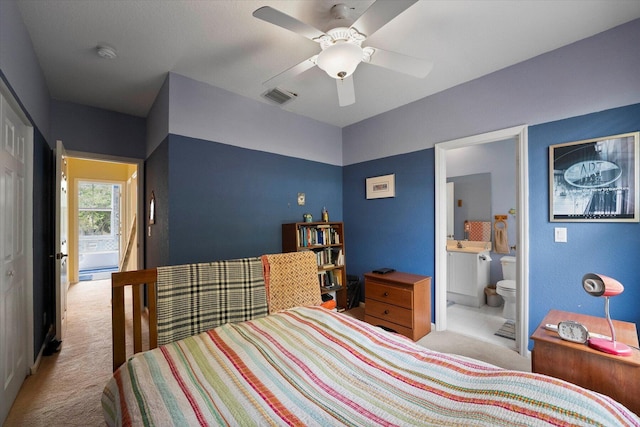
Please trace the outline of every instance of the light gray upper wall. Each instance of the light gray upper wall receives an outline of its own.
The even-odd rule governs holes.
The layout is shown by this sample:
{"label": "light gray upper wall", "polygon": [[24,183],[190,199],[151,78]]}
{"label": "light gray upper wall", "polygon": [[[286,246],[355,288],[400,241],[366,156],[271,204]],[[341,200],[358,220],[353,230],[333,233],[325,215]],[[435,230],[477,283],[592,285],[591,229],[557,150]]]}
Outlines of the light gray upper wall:
{"label": "light gray upper wall", "polygon": [[169,133],[222,143],[235,146],[294,157],[338,166],[342,165],[342,133],[340,128],[288,112],[278,107],[246,98],[216,87],[205,84],[171,72],[169,78]]}
{"label": "light gray upper wall", "polygon": [[169,88],[170,80],[168,74],[151,108],[147,117],[146,157],[149,157],[153,152],[167,136],[169,131]]}
{"label": "light gray upper wall", "polygon": [[31,40],[23,21],[22,16],[15,0],[0,0],[0,71],[21,102],[31,118],[49,144],[53,144],[50,140],[50,125],[49,108],[50,96],[43,73],[37,60]]}
{"label": "light gray upper wall", "polygon": [[344,165],[352,164],[433,147],[436,143],[524,124],[533,125],[632,104],[640,102],[640,18],[597,35],[425,98],[347,127],[343,128],[343,155]]}

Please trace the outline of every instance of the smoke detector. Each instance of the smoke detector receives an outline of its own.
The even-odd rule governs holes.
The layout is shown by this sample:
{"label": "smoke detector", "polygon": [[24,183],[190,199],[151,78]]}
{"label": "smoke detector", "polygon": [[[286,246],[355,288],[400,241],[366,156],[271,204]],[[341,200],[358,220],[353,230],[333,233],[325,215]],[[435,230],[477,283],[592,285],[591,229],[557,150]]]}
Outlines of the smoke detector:
{"label": "smoke detector", "polygon": [[104,59],[113,59],[117,58],[117,54],[116,49],[112,47],[107,45],[99,45],[96,47],[96,51],[99,56]]}

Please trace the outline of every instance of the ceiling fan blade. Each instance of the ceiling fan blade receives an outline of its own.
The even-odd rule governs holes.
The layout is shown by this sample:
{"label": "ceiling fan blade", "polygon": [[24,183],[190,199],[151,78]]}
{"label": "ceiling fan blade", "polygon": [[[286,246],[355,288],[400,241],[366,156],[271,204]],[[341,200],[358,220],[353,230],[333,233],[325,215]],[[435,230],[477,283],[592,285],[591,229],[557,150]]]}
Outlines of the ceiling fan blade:
{"label": "ceiling fan blade", "polygon": [[314,58],[318,55],[314,55],[314,57],[309,58],[298,64],[288,69],[266,81],[263,84],[263,86],[271,88],[277,87],[281,83],[294,77],[306,71],[316,65]]}
{"label": "ceiling fan blade", "polygon": [[312,40],[325,34],[325,33],[282,12],[268,6],[259,8],[253,12],[253,16],[257,18],[286,29]]}
{"label": "ceiling fan blade", "polygon": [[353,75],[352,75],[344,79],[336,79],[338,93],[339,105],[341,107],[350,105],[355,103],[355,92],[353,79]]}
{"label": "ceiling fan blade", "polygon": [[412,57],[397,53],[376,48],[373,48],[374,52],[371,56],[368,63],[374,65],[390,69],[402,73],[414,76],[414,77],[423,78],[429,74],[433,68],[433,63],[426,60]]}
{"label": "ceiling fan blade", "polygon": [[353,23],[352,28],[365,35],[365,37],[369,37],[379,29],[393,19],[412,5],[418,1],[416,0],[377,0]]}

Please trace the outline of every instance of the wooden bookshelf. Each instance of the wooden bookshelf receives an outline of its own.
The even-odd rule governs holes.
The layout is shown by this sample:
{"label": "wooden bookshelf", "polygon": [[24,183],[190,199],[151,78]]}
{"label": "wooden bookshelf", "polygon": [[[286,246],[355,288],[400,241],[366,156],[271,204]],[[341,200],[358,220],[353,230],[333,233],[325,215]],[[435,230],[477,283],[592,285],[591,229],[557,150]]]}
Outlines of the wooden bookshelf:
{"label": "wooden bookshelf", "polygon": [[334,294],[338,311],[344,311],[347,306],[347,283],[345,259],[344,226],[343,222],[298,222],[282,224],[282,252],[312,251],[316,254],[318,269],[318,282],[322,294],[330,293]]}

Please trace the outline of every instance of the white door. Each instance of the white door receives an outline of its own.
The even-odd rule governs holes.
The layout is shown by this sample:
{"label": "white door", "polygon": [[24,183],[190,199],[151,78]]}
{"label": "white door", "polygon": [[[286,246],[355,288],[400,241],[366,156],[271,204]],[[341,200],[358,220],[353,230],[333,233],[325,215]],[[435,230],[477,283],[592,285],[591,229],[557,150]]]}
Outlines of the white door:
{"label": "white door", "polygon": [[67,292],[69,284],[68,273],[68,181],[66,153],[61,141],[57,140],[56,145],[56,224],[55,228],[56,256],[55,270],[56,284],[56,339],[62,342],[66,327],[67,297]]}
{"label": "white door", "polygon": [[25,250],[26,221],[25,150],[27,128],[6,101],[0,94],[0,117],[2,128],[0,138],[0,372],[1,376],[0,401],[0,425],[4,421],[15,398],[27,374],[28,367],[27,354],[27,327],[28,323],[26,298],[27,288],[27,258]]}

